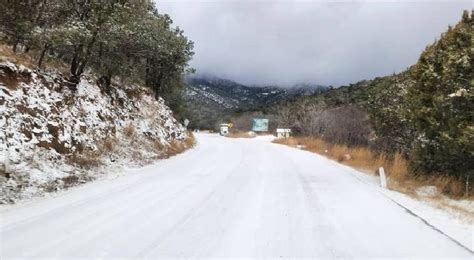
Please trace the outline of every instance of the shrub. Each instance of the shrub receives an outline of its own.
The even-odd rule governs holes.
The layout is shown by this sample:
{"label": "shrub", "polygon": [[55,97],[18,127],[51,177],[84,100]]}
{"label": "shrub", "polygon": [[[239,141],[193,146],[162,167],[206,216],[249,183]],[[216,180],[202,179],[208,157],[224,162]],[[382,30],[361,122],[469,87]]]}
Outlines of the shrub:
{"label": "shrub", "polygon": [[89,170],[97,167],[103,164],[102,163],[102,162],[99,155],[95,153],[91,152],[86,152],[80,154],[76,153],[68,157],[68,161],[72,164],[84,169]]}
{"label": "shrub", "polygon": [[124,135],[130,138],[135,135],[136,131],[135,126],[130,121],[130,123],[126,125],[123,129],[123,133],[126,134]]}
{"label": "shrub", "polygon": [[418,133],[413,153],[412,168],[417,171],[432,174],[447,174],[465,179],[474,179],[474,127],[473,123],[474,99],[474,75],[472,55],[474,29],[472,25],[474,17],[469,17],[469,13],[465,11],[462,21],[442,35],[439,41],[427,48],[422,54],[418,62],[413,69],[412,74],[416,83],[408,89],[408,100],[410,111],[410,117]]}

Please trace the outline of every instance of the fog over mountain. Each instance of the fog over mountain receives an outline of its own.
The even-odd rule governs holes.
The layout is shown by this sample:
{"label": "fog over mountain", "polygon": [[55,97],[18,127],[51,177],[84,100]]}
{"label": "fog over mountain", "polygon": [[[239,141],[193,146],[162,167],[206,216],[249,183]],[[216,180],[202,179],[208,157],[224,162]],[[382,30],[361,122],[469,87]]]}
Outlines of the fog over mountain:
{"label": "fog over mountain", "polygon": [[371,1],[367,2],[343,1],[213,1],[165,0],[156,2],[161,13],[169,13],[173,18],[174,24],[183,29],[188,37],[195,42],[195,55],[191,64],[196,69],[198,74],[209,74],[250,85],[275,85],[289,86],[304,82],[336,86],[401,71],[410,65],[415,63],[421,51],[451,25],[457,22],[463,9],[472,9],[472,1]]}

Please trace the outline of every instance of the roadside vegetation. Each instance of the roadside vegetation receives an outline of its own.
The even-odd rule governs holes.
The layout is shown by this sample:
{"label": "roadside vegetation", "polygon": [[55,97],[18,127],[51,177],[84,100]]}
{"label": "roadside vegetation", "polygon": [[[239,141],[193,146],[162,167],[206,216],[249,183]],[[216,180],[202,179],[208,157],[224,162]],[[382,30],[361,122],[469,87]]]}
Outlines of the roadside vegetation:
{"label": "roadside vegetation", "polygon": [[253,132],[244,132],[230,131],[230,133],[225,137],[234,138],[255,138],[257,135]]}
{"label": "roadside vegetation", "polygon": [[129,84],[136,83],[146,86],[154,91],[155,95],[163,97],[174,110],[178,112],[182,109],[181,92],[183,86],[182,79],[184,73],[192,71],[187,65],[193,54],[193,43],[185,37],[182,30],[173,27],[171,18],[165,14],[160,14],[151,0],[131,0],[127,1],[115,0],[102,1],[98,0],[42,0],[24,1],[0,0],[1,9],[0,16],[0,41],[11,47],[11,51],[17,55],[17,59],[32,68],[57,68],[65,75],[72,88],[79,83],[83,74],[90,69],[97,77],[97,83],[106,90],[114,80]]}
{"label": "roadside vegetation", "polygon": [[173,113],[164,103],[163,99],[156,100],[151,90],[137,85],[120,85],[113,82],[106,93],[86,74],[73,92],[62,75],[54,72],[34,71],[24,66],[7,61],[0,63],[0,105],[2,112],[0,116],[0,189],[0,203],[11,203],[17,200],[70,187],[96,178],[106,173],[115,172],[124,166],[141,166],[163,158],[167,158],[183,151],[191,146],[193,140],[184,127],[173,117]]}
{"label": "roadside vegetation", "polygon": [[[397,189],[410,189],[410,185],[436,185],[443,193],[456,197],[471,197],[474,193],[474,100],[473,47],[474,15],[465,10],[460,22],[443,33],[439,39],[425,49],[417,63],[401,73],[360,82],[328,91],[318,95],[303,98],[290,102],[284,102],[269,108],[264,112],[270,117],[275,118],[280,127],[290,127],[297,138],[279,141],[288,144],[306,145],[307,149],[320,153],[349,165],[373,171],[383,165],[396,184]],[[346,154],[352,158],[347,160],[343,159]]]}
{"label": "roadside vegetation", "polygon": [[187,66],[193,54],[193,45],[179,28],[174,27],[170,16],[160,13],[152,0],[74,0],[38,0],[24,1],[0,0],[0,107],[0,199],[0,203],[12,203],[16,200],[66,188],[94,179],[112,168],[135,165],[139,166],[183,152],[194,144],[194,138],[179,122],[183,105],[181,92],[184,86],[182,79],[185,74],[193,70]]}
{"label": "roadside vegetation", "polygon": [[383,167],[388,179],[388,188],[417,196],[417,189],[427,186],[433,186],[437,188],[437,194],[430,194],[430,196],[436,196],[440,194],[448,195],[453,198],[474,199],[473,194],[466,193],[466,184],[458,179],[448,175],[438,176],[432,176],[425,174],[415,174],[410,171],[409,162],[401,153],[390,154],[380,153],[366,147],[350,147],[346,145],[336,144],[330,143],[319,138],[309,137],[291,137],[287,139],[275,139],[274,143],[282,144],[320,154],[342,164],[347,165],[369,174],[378,175],[379,167]]}

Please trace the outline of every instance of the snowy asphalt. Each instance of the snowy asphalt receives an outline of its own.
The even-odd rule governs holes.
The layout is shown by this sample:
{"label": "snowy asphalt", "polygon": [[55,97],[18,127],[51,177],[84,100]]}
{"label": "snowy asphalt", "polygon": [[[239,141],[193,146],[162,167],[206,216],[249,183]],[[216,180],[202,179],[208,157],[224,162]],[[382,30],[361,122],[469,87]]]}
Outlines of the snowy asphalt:
{"label": "snowy asphalt", "polygon": [[0,210],[0,259],[24,257],[62,258],[79,257],[93,258],[140,257],[154,258],[161,257],[424,257],[454,257],[473,258],[472,253],[449,239],[386,197],[355,177],[348,168],[311,153],[271,143],[266,138],[250,139],[233,139],[199,133],[197,147],[183,154],[144,168],[131,170],[125,176],[99,181],[75,188],[51,198],[43,198]]}

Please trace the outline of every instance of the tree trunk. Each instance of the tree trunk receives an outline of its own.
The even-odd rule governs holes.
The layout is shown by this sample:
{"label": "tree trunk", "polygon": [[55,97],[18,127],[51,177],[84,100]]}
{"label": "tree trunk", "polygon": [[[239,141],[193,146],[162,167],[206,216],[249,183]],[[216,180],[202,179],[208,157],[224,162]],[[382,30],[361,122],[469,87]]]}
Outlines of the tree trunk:
{"label": "tree trunk", "polygon": [[151,69],[150,67],[152,62],[151,62],[150,58],[148,58],[146,59],[145,74],[145,85],[149,87],[151,87]]}
{"label": "tree trunk", "polygon": [[19,43],[19,40],[15,40],[15,43],[14,41],[12,48],[12,50],[15,54],[17,52],[17,48]]}
{"label": "tree trunk", "polygon": [[103,89],[107,92],[111,84],[111,82],[112,74],[110,72],[106,74],[108,75],[104,75],[100,77],[97,81],[98,86]]}
{"label": "tree trunk", "polygon": [[44,57],[46,53],[49,48],[49,44],[47,43],[46,43],[43,48],[39,57],[37,65],[38,68],[41,69],[44,58]]}
{"label": "tree trunk", "polygon": [[80,80],[80,76],[83,74],[87,60],[84,59],[81,54],[83,52],[82,47],[81,45],[76,51],[73,58],[71,62],[71,66],[70,70],[71,76],[69,80],[73,83],[78,84]]}
{"label": "tree trunk", "polygon": [[72,61],[71,60],[70,71],[71,75],[74,76],[78,73],[77,72],[79,65],[79,58],[80,54],[79,54],[82,50],[82,45],[79,45],[78,48],[76,48]]}
{"label": "tree trunk", "polygon": [[85,70],[85,66],[87,65],[89,57],[91,53],[98,35],[98,31],[96,31],[93,35],[91,40],[87,45],[85,48],[85,54],[84,52],[83,45],[80,45],[76,52],[71,63],[71,67],[70,71],[72,75],[70,81],[71,81],[77,84],[80,80],[80,76],[82,75]]}

